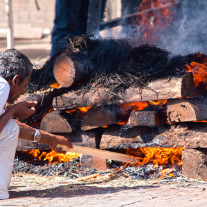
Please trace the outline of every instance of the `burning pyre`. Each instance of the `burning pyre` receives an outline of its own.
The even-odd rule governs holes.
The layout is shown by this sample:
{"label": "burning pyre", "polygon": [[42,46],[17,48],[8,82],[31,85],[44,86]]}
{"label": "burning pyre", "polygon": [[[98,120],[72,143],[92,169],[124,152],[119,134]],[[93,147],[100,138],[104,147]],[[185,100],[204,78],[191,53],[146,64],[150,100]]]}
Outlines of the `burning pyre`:
{"label": "burning pyre", "polygon": [[[81,154],[74,153],[60,154],[50,150],[48,151],[40,150],[26,150],[16,153],[14,165],[13,174],[24,173],[33,174],[37,174],[41,176],[47,175],[48,176],[53,176],[55,175],[67,177],[74,179],[89,175],[93,175],[95,173],[100,173],[97,169],[84,167],[80,162]],[[113,161],[107,160],[110,164],[109,171],[113,171],[117,173],[122,176],[126,176],[126,175],[132,179],[136,179],[140,180],[145,179],[154,179],[158,178],[164,174],[169,173],[174,173],[170,176],[175,176],[179,174],[180,170],[181,160],[181,153],[182,149],[163,148],[142,148],[138,149],[126,149],[126,154],[134,156],[138,159],[135,165]],[[170,167],[171,170],[163,170]]]}
{"label": "burning pyre", "polygon": [[[73,92],[79,94],[81,89],[83,98],[87,92],[93,92],[97,90],[101,87],[106,91],[109,98],[113,100],[120,99],[117,94],[131,87],[138,88],[141,92],[143,88],[147,88],[147,84],[154,80],[158,80],[162,78],[170,79],[190,72],[192,73],[197,95],[202,94],[206,89],[206,61],[207,55],[198,53],[181,56],[170,57],[170,53],[167,50],[161,49],[153,44],[160,39],[157,36],[157,29],[163,31],[166,26],[171,24],[173,20],[174,14],[172,9],[177,5],[177,1],[163,1],[164,5],[159,1],[143,1],[138,8],[139,14],[136,19],[140,26],[142,33],[142,39],[138,40],[141,45],[134,47],[129,44],[129,40],[97,39],[91,35],[85,35],[68,40],[68,45],[60,52],[48,60],[41,70],[34,70],[30,85],[30,92],[41,89],[53,83],[52,87],[56,88],[61,85],[55,84],[56,80],[52,71],[55,63],[58,58],[63,55],[78,60],[84,60],[84,69],[88,74],[83,76],[79,82],[75,82],[70,85],[68,89]],[[165,167],[172,167],[176,172],[180,170],[182,148],[141,148],[137,149],[127,149],[125,153],[139,158],[136,165],[132,166],[127,163],[123,164],[111,162],[111,168],[115,168],[115,172],[125,173],[130,177],[135,179],[158,178]],[[49,175],[59,174],[73,178],[97,172],[96,170],[81,170],[83,169],[79,162],[80,155],[69,155],[69,160],[67,160],[66,155],[57,155],[53,152],[45,153],[47,152],[34,151],[37,155],[32,154],[33,163],[28,164],[21,161],[20,157],[27,157],[25,154],[17,155],[15,162],[21,162],[21,165],[15,163],[14,173],[19,171],[44,174]],[[133,111],[151,110],[153,105],[164,110],[168,101],[166,98],[165,100],[150,100],[146,102],[128,103],[119,104],[122,112],[126,115],[126,111],[135,112]],[[93,106],[86,106],[73,109],[65,109],[65,113],[71,113],[75,111],[81,111],[84,115]],[[44,167],[34,167],[35,163],[44,163]],[[126,119],[115,124],[126,124],[128,120]],[[29,124],[35,124],[31,118]],[[34,153],[32,151],[21,153]],[[76,158],[71,162],[70,158]],[[107,126],[100,126],[107,129]],[[150,8],[160,8],[153,10]],[[143,13],[144,8],[147,12]],[[44,117],[41,116],[39,121]]]}

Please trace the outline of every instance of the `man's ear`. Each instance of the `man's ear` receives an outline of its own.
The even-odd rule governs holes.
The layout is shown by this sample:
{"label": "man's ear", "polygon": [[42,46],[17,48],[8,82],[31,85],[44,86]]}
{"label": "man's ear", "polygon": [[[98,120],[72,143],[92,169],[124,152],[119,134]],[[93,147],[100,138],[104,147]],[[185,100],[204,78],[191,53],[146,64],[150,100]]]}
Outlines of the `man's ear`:
{"label": "man's ear", "polygon": [[12,85],[19,85],[20,83],[20,74],[19,76],[18,74],[14,76],[12,80]]}

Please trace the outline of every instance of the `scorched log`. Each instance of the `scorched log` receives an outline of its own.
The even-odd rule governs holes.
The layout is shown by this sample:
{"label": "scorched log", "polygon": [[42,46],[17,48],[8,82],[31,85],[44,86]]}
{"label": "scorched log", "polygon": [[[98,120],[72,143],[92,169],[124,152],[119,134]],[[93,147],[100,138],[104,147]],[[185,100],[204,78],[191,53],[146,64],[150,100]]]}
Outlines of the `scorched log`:
{"label": "scorched log", "polygon": [[88,58],[84,56],[84,57],[72,55],[68,56],[70,55],[64,53],[55,60],[53,68],[53,73],[56,80],[59,84],[60,86],[65,87],[69,87],[78,83],[82,83],[89,79],[91,76],[91,72],[93,67]]}
{"label": "scorched log", "polygon": [[128,118],[130,113],[130,109],[125,109],[127,110],[122,109],[121,106],[115,105],[104,105],[102,106],[95,106],[89,109],[87,113],[85,115],[83,119],[81,130],[85,131],[91,129],[100,127],[114,124],[120,122],[126,121]]}
{"label": "scorched log", "polygon": [[188,148],[207,148],[207,124],[203,123],[197,123],[193,122],[191,123],[182,123],[178,124],[168,125],[157,127],[144,127],[138,126],[133,128],[127,129],[120,126],[112,126],[107,128],[103,134],[101,140],[100,145],[100,149],[124,149],[128,148],[151,147],[166,147],[181,148],[179,147]]}
{"label": "scorched log", "polygon": [[128,121],[126,125],[130,128],[137,126],[157,126],[168,123],[167,122],[167,115],[166,111],[134,111],[133,113],[132,111],[129,117]]}
{"label": "scorched log", "polygon": [[[168,122],[183,122],[192,121],[207,120],[207,103],[203,103],[200,101],[195,99],[190,100],[186,99],[181,99],[177,100],[168,100],[167,105],[167,110]],[[206,101],[207,101],[207,98],[204,97]]]}
{"label": "scorched log", "polygon": [[59,112],[60,111],[53,111],[44,116],[41,122],[40,129],[50,133],[70,133],[74,131],[76,131],[80,128],[82,117],[83,119],[83,115],[80,111],[76,111],[69,113],[67,113],[63,111]]}
{"label": "scorched log", "polygon": [[148,101],[151,100],[157,100],[170,99],[184,97],[192,97],[196,95],[193,77],[192,73],[187,73],[181,77],[173,77],[170,79],[161,79],[150,82],[148,85],[141,89],[139,88],[130,88],[126,89],[124,93],[118,93],[116,99],[110,99],[109,94],[110,93],[103,88],[99,88],[98,90],[84,93],[83,94],[81,90],[71,91],[53,99],[53,108],[58,110],[69,109],[73,109],[83,107],[104,105],[117,104]]}
{"label": "scorched log", "polygon": [[66,89],[62,88],[58,88],[56,89],[51,89],[46,91],[42,91],[37,93],[25,94],[21,96],[20,97],[16,102],[16,103],[24,101],[37,101],[38,103],[35,107],[36,110],[35,114],[34,114],[31,116],[33,120],[34,121],[38,120],[42,115],[52,108],[52,104],[53,98],[62,94],[66,92]]}

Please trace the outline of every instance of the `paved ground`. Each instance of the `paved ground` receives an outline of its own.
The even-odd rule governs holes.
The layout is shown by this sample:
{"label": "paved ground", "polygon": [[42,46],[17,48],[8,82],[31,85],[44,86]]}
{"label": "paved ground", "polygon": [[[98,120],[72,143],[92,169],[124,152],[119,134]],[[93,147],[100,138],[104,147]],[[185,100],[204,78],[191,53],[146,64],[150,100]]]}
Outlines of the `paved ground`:
{"label": "paved ground", "polygon": [[[20,174],[13,176],[10,188],[10,199],[0,201],[0,206],[38,207],[61,206],[69,207],[78,206],[85,206],[90,207],[95,206],[102,207],[135,207],[139,206],[162,207],[170,207],[179,206],[183,207],[187,206],[198,207],[207,207],[207,182],[202,181],[176,180],[173,182],[165,180],[137,181],[131,180],[129,178],[115,177],[117,178],[102,181],[98,180],[87,182],[78,182],[67,178],[54,176],[52,177],[43,177],[25,174],[25,175]],[[40,40],[21,40],[15,41],[15,48],[23,52],[37,65],[43,65],[49,56],[51,46],[50,43],[50,36]],[[0,51],[6,50],[6,40],[0,40]]]}
{"label": "paved ground", "polygon": [[10,194],[10,199],[0,201],[0,206],[39,207],[47,207],[51,206],[56,207],[63,206],[68,207],[81,206],[94,207],[92,206],[105,207],[137,207],[141,206],[158,207],[173,207],[177,206],[188,207],[207,207],[207,195],[206,182],[200,181],[187,181],[183,179],[177,179],[176,181],[161,180],[141,181],[131,180],[127,178],[119,177],[103,181],[99,179],[82,182],[62,177],[53,176],[51,177],[42,177],[33,175],[29,175],[16,175],[12,178]]}

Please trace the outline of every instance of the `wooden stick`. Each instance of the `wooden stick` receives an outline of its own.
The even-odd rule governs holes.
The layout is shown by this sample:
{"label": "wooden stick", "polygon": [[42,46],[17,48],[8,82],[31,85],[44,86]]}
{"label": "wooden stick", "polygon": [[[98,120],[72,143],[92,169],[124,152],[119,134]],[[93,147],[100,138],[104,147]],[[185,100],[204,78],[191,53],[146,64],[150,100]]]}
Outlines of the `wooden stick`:
{"label": "wooden stick", "polygon": [[58,148],[62,148],[63,150],[64,151],[73,152],[77,153],[90,155],[105,158],[110,160],[114,160],[128,163],[135,164],[136,164],[137,159],[133,156],[128,155],[114,152],[107,151],[105,150],[101,150],[99,149],[86,147],[78,146],[73,145],[73,147],[72,149],[66,146],[67,145],[61,145],[59,144],[55,147]]}
{"label": "wooden stick", "polygon": [[76,181],[82,181],[87,180],[92,178],[96,178],[100,173],[96,173],[96,174],[89,175],[82,177],[76,179]]}

